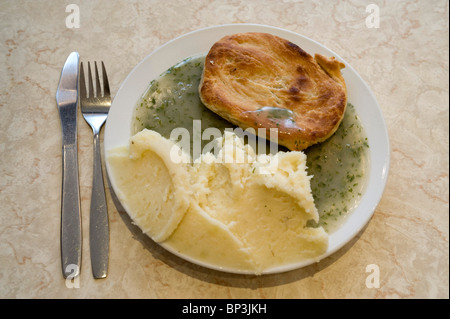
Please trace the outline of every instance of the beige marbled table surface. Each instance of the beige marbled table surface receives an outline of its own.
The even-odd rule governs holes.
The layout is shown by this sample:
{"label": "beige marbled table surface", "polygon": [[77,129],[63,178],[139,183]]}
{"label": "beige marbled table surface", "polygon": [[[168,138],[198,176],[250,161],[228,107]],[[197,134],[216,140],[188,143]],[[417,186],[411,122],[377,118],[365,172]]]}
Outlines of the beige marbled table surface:
{"label": "beige marbled table surface", "polygon": [[[449,298],[449,2],[445,0],[325,1],[268,0],[124,1],[31,1],[1,0],[0,8],[0,298]],[[92,170],[92,132],[79,114],[78,125],[81,203],[84,232],[83,259],[79,288],[69,288],[61,274],[59,238],[61,174],[61,130],[55,95],[62,65],[70,51],[79,51],[82,60],[103,60],[109,72],[111,90],[114,94],[131,69],[153,50],[168,41],[187,32],[213,25],[244,22],[271,25],[297,32],[321,43],[336,52],[352,65],[372,89],[382,109],[390,137],[391,155],[390,174],[384,194],[370,222],[357,237],[336,253],[316,264],[287,273],[263,276],[241,276],[212,271],[191,264],[171,255],[133,229],[126,218],[115,206],[108,190],[107,195],[111,232],[109,277],[104,280],[93,280],[91,273],[89,256],[88,219]],[[379,265],[380,288],[368,288],[366,267],[369,263]],[[68,28],[66,6],[72,3],[79,6],[80,28]],[[366,6],[377,4],[380,19],[379,28],[368,28]]]}

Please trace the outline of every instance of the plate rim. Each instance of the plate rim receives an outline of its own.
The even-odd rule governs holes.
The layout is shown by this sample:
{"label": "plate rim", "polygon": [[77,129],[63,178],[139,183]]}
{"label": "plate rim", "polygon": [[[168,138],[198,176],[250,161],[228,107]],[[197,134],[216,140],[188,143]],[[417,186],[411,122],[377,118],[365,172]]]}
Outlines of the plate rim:
{"label": "plate rim", "polygon": [[[330,256],[347,244],[367,226],[383,196],[389,174],[390,160],[390,145],[387,127],[380,107],[373,92],[368,85],[355,69],[339,55],[324,45],[314,40],[290,30],[268,25],[251,23],[235,23],[210,26],[185,33],[170,40],[158,47],[142,59],[123,80],[113,100],[110,111],[114,117],[116,109],[120,108],[120,102],[116,98],[125,94],[126,86],[137,74],[140,68],[157,54],[177,43],[203,33],[221,33],[226,30],[226,34],[242,32],[267,32],[287,38],[293,38],[308,42],[308,46],[312,45],[320,48],[326,54],[331,54],[346,65],[343,73],[347,83],[347,77],[352,77],[352,81],[357,81],[364,90],[368,100],[376,106],[370,112],[377,120],[380,125],[378,135],[382,141],[376,139],[369,142],[370,164],[370,175],[364,192],[358,205],[350,215],[354,215],[359,209],[364,209],[366,213],[356,227],[349,227],[349,220],[351,216],[334,232],[329,235],[329,246],[326,252],[317,258],[270,268],[262,272],[262,274],[271,274],[280,273],[297,269],[316,263]],[[162,242],[157,244],[177,256],[191,263],[211,269],[234,274],[255,274],[251,271],[228,268],[202,261],[181,253],[166,243]],[[103,148],[106,156],[109,149],[113,148],[110,144],[112,126],[109,114],[105,127]],[[115,193],[116,186],[111,174],[111,169],[105,155],[105,164],[111,187]],[[384,150],[381,159],[374,154],[371,145],[375,140],[379,149],[380,145]],[[186,58],[206,51],[199,51],[185,56]],[[256,29],[244,31],[234,31],[242,28]],[[362,107],[354,104],[359,117],[358,109]],[[367,194],[372,191],[376,191],[376,194]],[[371,184],[374,177],[376,185]],[[132,102],[133,109],[137,100]],[[378,163],[374,163],[375,158],[379,159]],[[362,123],[367,132],[366,123]],[[174,61],[172,65],[182,61]],[[130,117],[128,125],[132,125]],[[150,81],[144,84],[146,88]],[[374,172],[380,176],[373,176]],[[140,96],[144,93],[142,89]],[[338,238],[337,242],[332,241]],[[121,203],[126,211],[125,206]]]}

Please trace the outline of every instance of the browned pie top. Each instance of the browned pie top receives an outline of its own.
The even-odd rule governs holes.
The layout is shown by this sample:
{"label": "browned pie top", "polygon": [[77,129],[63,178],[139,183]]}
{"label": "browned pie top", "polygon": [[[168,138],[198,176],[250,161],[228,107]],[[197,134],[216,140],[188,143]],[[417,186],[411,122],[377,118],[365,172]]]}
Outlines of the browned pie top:
{"label": "browned pie top", "polygon": [[[243,128],[278,128],[278,142],[291,150],[302,150],[331,136],[337,129],[344,115],[347,102],[347,93],[344,79],[340,71],[345,65],[335,59],[316,54],[314,58],[296,45],[282,38],[266,33],[241,33],[224,37],[213,45],[206,57],[204,70],[199,88],[201,100],[207,107],[230,122]],[[268,138],[270,130],[266,130]]]}

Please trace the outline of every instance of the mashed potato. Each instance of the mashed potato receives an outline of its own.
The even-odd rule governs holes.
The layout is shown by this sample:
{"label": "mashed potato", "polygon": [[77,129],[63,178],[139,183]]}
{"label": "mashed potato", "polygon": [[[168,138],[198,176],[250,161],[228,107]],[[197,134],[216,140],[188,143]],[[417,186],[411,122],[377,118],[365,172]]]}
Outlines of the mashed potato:
{"label": "mashed potato", "polygon": [[121,147],[110,151],[107,155],[111,179],[118,197],[134,222],[149,236],[157,242],[163,242],[184,255],[218,267],[242,271],[250,271],[258,274],[271,268],[318,257],[326,251],[328,246],[328,234],[321,228],[307,227],[307,220],[318,221],[319,216],[314,203],[310,187],[310,178],[306,172],[306,155],[302,152],[280,152],[275,155],[256,155],[254,151],[233,133],[229,132],[217,140],[218,154],[205,153],[192,164],[187,161],[174,161],[170,154],[178,153],[185,156],[174,142],[153,131],[144,130],[132,137],[129,147]]}

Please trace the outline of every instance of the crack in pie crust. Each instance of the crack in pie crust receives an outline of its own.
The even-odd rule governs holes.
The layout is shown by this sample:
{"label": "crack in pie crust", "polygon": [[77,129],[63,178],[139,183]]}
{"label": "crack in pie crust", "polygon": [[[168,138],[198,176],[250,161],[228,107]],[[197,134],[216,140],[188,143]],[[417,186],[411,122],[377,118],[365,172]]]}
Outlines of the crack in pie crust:
{"label": "crack in pie crust", "polygon": [[[347,102],[347,89],[340,70],[346,66],[333,57],[329,58],[319,54],[313,57],[296,45],[287,40],[270,34],[250,32],[225,36],[213,45],[206,57],[202,78],[199,87],[200,97],[205,106],[230,122],[244,129],[254,128],[257,134],[258,128],[278,128],[278,143],[292,150],[302,150],[314,144],[324,141],[335,132],[343,118]],[[269,138],[269,130],[265,130],[267,134],[263,138]]]}

